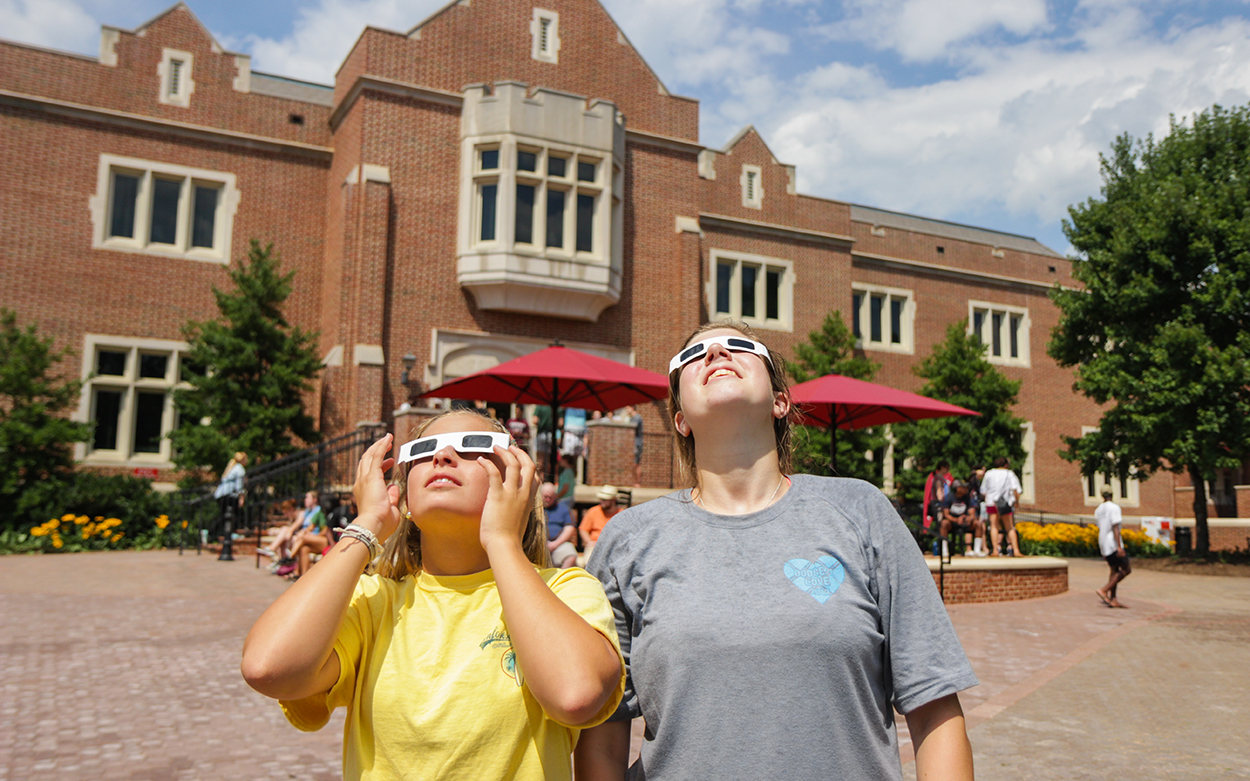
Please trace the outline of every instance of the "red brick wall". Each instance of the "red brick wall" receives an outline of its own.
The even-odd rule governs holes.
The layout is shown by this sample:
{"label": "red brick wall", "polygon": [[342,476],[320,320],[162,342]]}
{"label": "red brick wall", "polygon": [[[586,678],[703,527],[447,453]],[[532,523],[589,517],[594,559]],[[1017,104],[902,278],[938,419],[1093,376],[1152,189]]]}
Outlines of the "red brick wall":
{"label": "red brick wall", "polygon": [[[234,256],[241,255],[250,236],[273,242],[297,280],[287,311],[292,322],[321,332],[321,352],[342,344],[344,366],[328,368],[313,404],[327,435],[340,433],[366,417],[387,420],[402,398],[400,355],[416,354],[419,368],[428,363],[433,328],[599,344],[633,351],[636,365],[662,373],[687,334],[708,318],[704,285],[712,249],[782,258],[795,264],[794,331],[763,331],[760,336],[786,355],[834,309],[849,313],[852,281],[914,289],[917,305],[915,356],[868,353],[883,364],[878,380],[913,391],[922,384],[911,372],[953,321],[966,317],[969,298],[1029,307],[1032,368],[1003,370],[1024,381],[1017,413],[1035,425],[1037,506],[1050,511],[1086,512],[1076,469],[1058,458],[1059,436],[1098,422],[1097,407],[1070,392],[1071,375],[1045,357],[1045,341],[1058,316],[1043,290],[985,286],[920,272],[899,272],[852,260],[850,247],[703,224],[704,234],[675,231],[675,219],[706,213],[854,237],[856,250],[1043,282],[1071,284],[1069,261],[1007,249],[996,259],[988,246],[892,228],[874,237],[868,223],[852,222],[847,203],[786,193],[790,175],[753,130],[715,159],[716,180],[698,177],[696,149],[675,149],[632,137],[624,152],[622,298],[594,323],[480,310],[455,279],[460,144],[458,108],[368,91],[330,127],[330,108],[235,91],[235,56],[216,52],[204,28],[184,6],[177,6],[138,34],[120,33],[115,68],[86,58],[0,43],[0,89],[333,149],[333,161],[270,152],[0,106],[0,170],[9,184],[0,191],[0,281],[6,305],[77,351],[86,332],[178,339],[185,321],[215,316],[210,286],[227,282],[221,265],[92,249],[87,203],[95,191],[99,154],[108,153],[235,173],[241,197],[234,225]],[[698,103],[666,93],[599,4],[588,0],[554,0],[542,6],[560,13],[558,65],[530,58],[531,5],[510,0],[475,0],[447,7],[412,36],[366,28],[336,75],[336,96],[340,102],[364,74],[456,93],[469,83],[514,80],[615,102],[632,129],[690,140],[697,139]],[[661,405],[645,405],[644,484],[665,485],[674,482],[667,416]],[[193,52],[195,89],[189,108],[159,104],[157,67],[164,47]],[[1173,515],[1170,477],[1163,475],[1141,484],[1141,514]],[[761,166],[762,209],[741,205],[741,165]],[[384,346],[386,367],[354,367],[351,348],[358,342]],[[388,167],[391,183],[345,184],[351,170],[363,163]],[[303,126],[287,121],[292,112],[306,116]],[[79,376],[76,358],[66,372]]]}
{"label": "red brick wall", "polygon": [[532,59],[530,26],[534,4],[515,0],[475,0],[447,7],[421,27],[418,38],[371,28],[365,30],[351,59],[363,57],[364,65],[354,63],[338,75],[337,96],[351,87],[347,80],[361,73],[457,93],[467,85],[509,79],[585,96],[612,100],[625,114],[630,128],[676,138],[697,139],[697,101],[662,94],[658,80],[630,45],[617,41],[618,29],[600,3],[583,0],[544,0],[543,9],[558,12],[561,47],[556,65]]}
{"label": "red brick wall", "polygon": [[[1068,573],[1066,567],[1054,569],[1018,570],[967,570],[955,571],[947,570],[944,574],[944,601],[948,604],[1012,601],[1060,594],[1068,591]],[[933,574],[935,586],[939,585],[940,575],[936,570]]]}

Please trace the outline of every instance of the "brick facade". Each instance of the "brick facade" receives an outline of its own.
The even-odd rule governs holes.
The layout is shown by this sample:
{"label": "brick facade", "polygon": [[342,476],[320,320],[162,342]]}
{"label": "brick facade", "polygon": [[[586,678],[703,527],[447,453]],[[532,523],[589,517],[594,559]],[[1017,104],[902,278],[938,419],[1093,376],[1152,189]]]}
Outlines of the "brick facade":
{"label": "brick facade", "polygon": [[[438,384],[452,356],[488,365],[558,340],[596,348],[659,372],[688,332],[714,316],[715,258],[739,256],[779,259],[793,276],[793,302],[782,323],[760,329],[763,338],[786,355],[835,308],[849,318],[853,284],[911,290],[915,315],[912,352],[867,351],[882,366],[879,381],[913,391],[921,384],[910,370],[942,338],[946,325],[969,316],[968,300],[1028,309],[1030,365],[1003,370],[1023,383],[1017,414],[1033,424],[1035,506],[1054,512],[1085,512],[1080,475],[1056,455],[1061,436],[1098,422],[1096,406],[1071,392],[1072,377],[1045,356],[1045,343],[1058,315],[1046,296],[1049,285],[1072,283],[1069,262],[1031,239],[797,194],[794,167],[779,162],[753,127],[717,151],[698,143],[698,101],[670,94],[595,0],[544,0],[543,9],[559,14],[557,63],[531,57],[533,5],[512,0],[475,0],[449,6],[405,33],[365,27],[331,85],[314,85],[251,72],[248,57],[225,52],[182,3],[133,32],[105,28],[100,59],[0,42],[0,161],[6,184],[0,191],[0,282],[4,304],[78,354],[65,368],[80,378],[87,334],[181,341],[185,321],[215,317],[211,288],[227,283],[223,263],[97,248],[88,206],[97,195],[102,154],[233,174],[239,198],[229,243],[231,257],[241,256],[250,237],[272,243],[297,280],[287,316],[319,334],[326,367],[309,407],[330,435],[376,419],[389,424],[408,391],[399,383],[405,353],[416,356],[415,378]],[[626,139],[619,174],[621,294],[592,322],[482,308],[457,279],[457,235],[462,199],[462,94],[467,86],[508,81],[612,103],[623,118]],[[645,405],[644,484],[665,485],[675,480],[662,405]],[[160,69],[168,49],[192,54],[194,88],[185,107],[160,101]],[[1139,508],[1126,507],[1126,515],[1172,515],[1172,481],[1164,475],[1141,484]],[[476,338],[478,347],[450,356],[438,352],[447,335]],[[746,170],[758,171],[758,208],[744,200]],[[150,467],[153,459],[131,458],[111,467]],[[79,417],[91,417],[91,400],[85,396]]]}

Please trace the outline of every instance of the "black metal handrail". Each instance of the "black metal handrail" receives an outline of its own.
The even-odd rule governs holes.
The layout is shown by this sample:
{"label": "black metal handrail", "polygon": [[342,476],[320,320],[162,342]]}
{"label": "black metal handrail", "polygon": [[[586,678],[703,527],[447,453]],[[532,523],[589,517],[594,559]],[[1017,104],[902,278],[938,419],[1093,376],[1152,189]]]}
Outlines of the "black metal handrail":
{"label": "black metal handrail", "polygon": [[255,529],[257,545],[259,549],[271,504],[293,498],[299,505],[304,494],[312,489],[320,493],[334,489],[345,490],[354,483],[357,465],[365,449],[387,432],[382,423],[367,423],[355,430],[277,459],[248,471],[245,480],[245,499],[236,528]]}

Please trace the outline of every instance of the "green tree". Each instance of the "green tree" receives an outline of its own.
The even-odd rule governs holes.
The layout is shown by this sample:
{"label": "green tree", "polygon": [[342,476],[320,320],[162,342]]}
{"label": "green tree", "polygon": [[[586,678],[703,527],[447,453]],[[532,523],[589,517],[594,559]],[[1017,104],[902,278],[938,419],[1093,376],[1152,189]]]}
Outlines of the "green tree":
{"label": "green tree", "polygon": [[941,459],[949,460],[954,475],[965,479],[979,463],[987,466],[1000,455],[1011,460],[1013,468],[1020,469],[1026,456],[1022,441],[1022,420],[1011,413],[1021,382],[1008,379],[985,359],[986,348],[977,337],[967,333],[967,320],[948,325],[944,341],[936,345],[930,355],[912,370],[927,381],[920,391],[921,395],[954,404],[980,413],[980,417],[960,416],[927,419],[893,426],[896,460],[905,455],[913,460],[913,467],[896,476],[896,484],[903,499],[910,502],[922,501],[926,476]]}
{"label": "green tree", "polygon": [[[820,329],[809,332],[807,343],[800,343],[795,346],[796,361],[786,363],[788,372],[796,384],[830,374],[836,374],[867,381],[873,378],[880,365],[855,352],[855,337],[843,320],[839,310],[828,313]],[[880,428],[849,431],[839,430],[837,446],[837,472],[839,476],[861,478],[879,486],[883,483],[880,462],[866,460],[864,453],[869,452],[882,453],[886,442]],[[799,472],[830,476],[830,431],[823,426],[796,426],[794,438],[794,468]]]}
{"label": "green tree", "polygon": [[184,330],[190,346],[182,377],[192,387],[175,391],[174,400],[182,424],[170,434],[179,466],[193,470],[208,467],[218,474],[235,451],[247,452],[256,463],[271,460],[320,439],[313,419],[305,412],[304,399],[321,367],[315,349],[316,335],[289,324],[281,309],[291,292],[294,272],[283,274],[272,245],[262,246],[253,239],[247,257],[228,271],[234,290],[213,290],[221,316],[220,320],[188,323]]}
{"label": "green tree", "polygon": [[1084,290],[1055,289],[1051,296],[1063,313],[1047,350],[1060,365],[1076,367],[1076,388],[1106,408],[1096,432],[1066,439],[1065,458],[1080,464],[1084,475],[1099,473],[1144,478],[1158,471],[1187,472],[1193,484],[1198,551],[1209,550],[1206,486],[1219,469],[1239,467],[1250,452],[1250,201],[1250,109],[1226,110],[1216,105],[1185,124],[1172,117],[1169,135],[1159,140],[1121,135],[1101,162],[1102,196],[1070,207],[1064,231],[1078,255],[1072,271]]}
{"label": "green tree", "polygon": [[75,380],[67,381],[56,372],[56,365],[71,353],[67,350],[53,350],[53,339],[40,337],[34,324],[19,328],[15,312],[0,308],[0,524],[16,524],[19,501],[25,490],[41,481],[56,480],[68,474],[73,466],[72,445],[90,437],[91,426],[67,419],[66,413],[78,403],[82,383]]}

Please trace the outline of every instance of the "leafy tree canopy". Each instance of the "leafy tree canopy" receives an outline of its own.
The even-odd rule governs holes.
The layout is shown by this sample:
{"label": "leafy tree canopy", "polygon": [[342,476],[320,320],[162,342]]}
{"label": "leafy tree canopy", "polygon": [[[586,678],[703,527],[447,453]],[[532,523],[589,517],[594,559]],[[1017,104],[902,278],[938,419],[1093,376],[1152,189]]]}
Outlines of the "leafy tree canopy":
{"label": "leafy tree canopy", "polygon": [[72,444],[88,439],[91,430],[88,425],[68,419],[65,414],[78,403],[82,383],[75,380],[67,381],[56,372],[56,365],[71,353],[67,350],[53,350],[53,338],[41,338],[34,324],[19,328],[15,312],[0,308],[0,519],[11,520],[23,491],[40,481],[57,478],[69,472],[73,465]]}
{"label": "leafy tree canopy", "polygon": [[[843,321],[840,311],[835,310],[827,315],[820,329],[810,332],[806,343],[800,343],[795,346],[796,361],[787,363],[787,369],[796,384],[830,374],[837,374],[870,382],[880,365],[855,352],[855,337]],[[881,486],[882,474],[880,461],[870,461],[864,457],[866,452],[883,452],[886,442],[879,428],[838,432],[837,472],[839,476],[860,478]],[[822,475],[830,475],[830,433],[826,427],[799,426],[795,428],[794,447],[794,467],[799,472]]]}
{"label": "leafy tree canopy", "polygon": [[1083,472],[1146,476],[1159,470],[1187,471],[1195,486],[1196,548],[1208,550],[1205,485],[1218,469],[1238,467],[1250,452],[1250,195],[1250,109],[1212,107],[1185,124],[1172,117],[1169,135],[1161,139],[1120,136],[1101,162],[1102,196],[1070,207],[1064,231],[1079,257],[1072,270],[1084,290],[1055,290],[1051,295],[1063,313],[1047,350],[1062,366],[1076,366],[1076,388],[1100,404],[1109,404],[1096,432],[1067,440],[1063,456],[1080,464]]}
{"label": "leafy tree canopy", "polygon": [[262,246],[253,239],[247,257],[228,271],[234,290],[213,290],[221,318],[215,321],[191,322],[183,329],[191,346],[184,364],[183,378],[192,387],[175,391],[174,400],[182,425],[170,434],[179,466],[195,470],[206,466],[219,473],[236,450],[246,452],[257,462],[269,461],[320,439],[313,419],[305,412],[304,399],[321,368],[315,347],[317,335],[290,325],[281,309],[292,290],[293,272],[283,274],[272,245]]}
{"label": "leafy tree canopy", "polygon": [[894,426],[896,460],[904,454],[913,460],[913,466],[895,477],[904,501],[918,502],[923,500],[923,486],[928,473],[943,459],[949,460],[953,475],[966,479],[977,465],[989,466],[996,457],[1007,457],[1018,472],[1026,456],[1022,441],[1022,420],[1012,414],[1021,383],[1007,378],[985,359],[986,348],[977,337],[967,333],[967,320],[948,325],[944,341],[936,345],[930,356],[913,368],[915,374],[927,380],[919,394],[979,412],[980,417],[960,416],[926,419]]}

